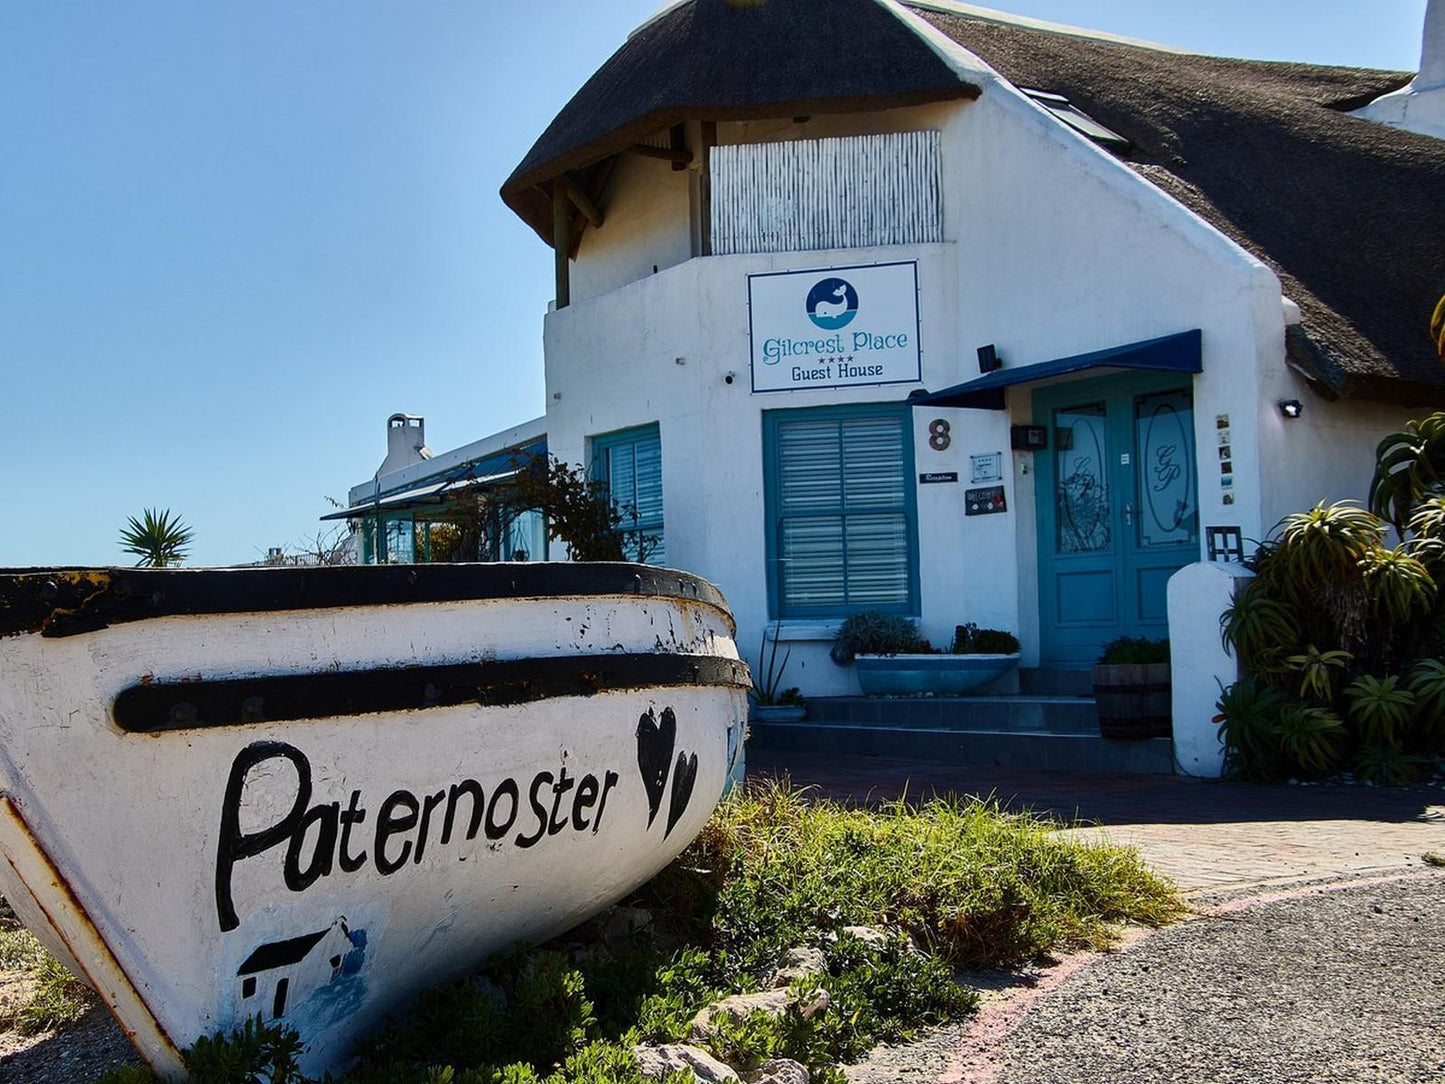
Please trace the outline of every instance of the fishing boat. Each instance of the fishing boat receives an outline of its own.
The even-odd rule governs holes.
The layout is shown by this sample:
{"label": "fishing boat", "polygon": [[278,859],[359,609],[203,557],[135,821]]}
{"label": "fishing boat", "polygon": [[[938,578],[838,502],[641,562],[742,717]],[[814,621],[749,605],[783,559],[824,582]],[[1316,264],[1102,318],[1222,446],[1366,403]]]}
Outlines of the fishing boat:
{"label": "fishing boat", "polygon": [[0,891],[26,925],[99,994],[149,1064],[166,1077],[182,1074],[180,1049],[254,1017],[286,1023],[302,1036],[306,1073],[345,1067],[355,1038],[403,1007],[420,989],[459,977],[497,950],[548,939],[623,897],[672,861],[712,814],[741,751],[749,680],[725,600],[713,585],[686,573],[628,564],[546,563],[214,570],[0,570]]}

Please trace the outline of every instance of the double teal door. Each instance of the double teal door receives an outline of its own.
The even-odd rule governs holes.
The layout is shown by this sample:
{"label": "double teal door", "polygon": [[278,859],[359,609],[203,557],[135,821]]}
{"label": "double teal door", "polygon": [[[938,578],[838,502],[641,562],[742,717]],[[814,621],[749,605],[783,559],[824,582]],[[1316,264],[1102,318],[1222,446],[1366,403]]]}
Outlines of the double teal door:
{"label": "double teal door", "polygon": [[1034,423],[1048,429],[1048,450],[1034,454],[1036,472],[1042,664],[1051,667],[1080,668],[1093,664],[1102,645],[1121,635],[1161,638],[1167,636],[1166,584],[1176,570],[1199,559],[1198,483],[1191,382],[1188,376],[1156,373],[1094,379],[1034,390]]}

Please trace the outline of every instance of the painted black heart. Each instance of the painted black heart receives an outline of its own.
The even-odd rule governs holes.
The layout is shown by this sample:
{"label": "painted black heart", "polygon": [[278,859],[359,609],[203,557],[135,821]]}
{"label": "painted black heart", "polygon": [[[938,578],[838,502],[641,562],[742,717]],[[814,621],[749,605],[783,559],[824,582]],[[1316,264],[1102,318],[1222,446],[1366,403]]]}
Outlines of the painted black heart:
{"label": "painted black heart", "polygon": [[694,787],[698,765],[698,755],[694,753],[688,756],[680,751],[673,771],[671,797],[665,836],[669,834],[683,815],[689,803]]}
{"label": "painted black heart", "polygon": [[676,719],[674,711],[670,707],[663,710],[660,724],[651,708],[640,717],[636,733],[638,764],[647,796],[649,809],[648,827],[650,828],[660,808],[676,740]]}

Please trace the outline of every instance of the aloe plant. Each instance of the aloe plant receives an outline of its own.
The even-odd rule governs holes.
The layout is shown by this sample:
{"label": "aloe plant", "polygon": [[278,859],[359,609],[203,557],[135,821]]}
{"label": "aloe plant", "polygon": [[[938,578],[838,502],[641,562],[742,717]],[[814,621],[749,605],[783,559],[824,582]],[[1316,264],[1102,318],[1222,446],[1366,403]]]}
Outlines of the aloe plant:
{"label": "aloe plant", "polygon": [[1406,684],[1415,697],[1415,719],[1416,729],[1426,734],[1438,736],[1445,732],[1445,663],[1438,659],[1420,659],[1409,673]]}
{"label": "aloe plant", "polygon": [[1395,745],[1402,740],[1408,730],[1415,711],[1415,695],[1409,689],[1400,687],[1400,679],[1396,676],[1381,678],[1363,674],[1346,687],[1345,694],[1351,720],[1356,723],[1368,741]]}
{"label": "aloe plant", "polygon": [[1406,623],[1429,612],[1433,608],[1437,595],[1437,586],[1425,565],[1402,546],[1392,549],[1374,547],[1363,556],[1359,563],[1366,587],[1377,615],[1394,622]]}
{"label": "aloe plant", "polygon": [[1244,679],[1222,689],[1216,704],[1217,714],[1213,721],[1219,726],[1219,737],[1225,748],[1226,762],[1230,772],[1255,780],[1268,780],[1279,774],[1282,766],[1277,727],[1279,714],[1290,704],[1289,698],[1276,689]]}
{"label": "aloe plant", "polygon": [[1298,611],[1283,602],[1269,597],[1267,586],[1257,580],[1243,590],[1221,616],[1221,634],[1226,650],[1237,651],[1239,659],[1249,672],[1261,675],[1284,672],[1287,668],[1286,653],[1297,644],[1300,636]]}
{"label": "aloe plant", "polygon": [[1384,526],[1375,515],[1349,501],[1341,501],[1326,505],[1322,503],[1307,511],[1286,516],[1277,527],[1277,547],[1272,558],[1289,577],[1306,588],[1324,586],[1351,575],[1357,563],[1372,549],[1380,545],[1384,537]]}
{"label": "aloe plant", "polygon": [[1445,492],[1445,413],[1438,413],[1422,420],[1408,422],[1403,430],[1389,435],[1378,444],[1376,453],[1377,467],[1369,492],[1369,507],[1378,515],[1388,520],[1401,532],[1406,529],[1415,505],[1431,496]]}
{"label": "aloe plant", "polygon": [[1416,780],[1428,763],[1425,758],[1405,752],[1399,745],[1378,743],[1368,745],[1361,751],[1354,764],[1355,774],[1361,779],[1390,786],[1407,784]]}
{"label": "aloe plant", "polygon": [[1443,296],[1434,308],[1429,327],[1430,336],[1442,361],[1445,361],[1445,296]]}
{"label": "aloe plant", "polygon": [[1341,671],[1353,661],[1353,656],[1350,652],[1338,649],[1322,651],[1311,643],[1303,653],[1286,658],[1287,665],[1301,673],[1300,696],[1311,696],[1324,703],[1330,703],[1334,697],[1334,680],[1336,671]]}
{"label": "aloe plant", "polygon": [[1281,749],[1291,761],[1307,771],[1316,774],[1325,774],[1338,766],[1345,732],[1344,722],[1334,712],[1326,708],[1292,704],[1280,711],[1276,724]]}

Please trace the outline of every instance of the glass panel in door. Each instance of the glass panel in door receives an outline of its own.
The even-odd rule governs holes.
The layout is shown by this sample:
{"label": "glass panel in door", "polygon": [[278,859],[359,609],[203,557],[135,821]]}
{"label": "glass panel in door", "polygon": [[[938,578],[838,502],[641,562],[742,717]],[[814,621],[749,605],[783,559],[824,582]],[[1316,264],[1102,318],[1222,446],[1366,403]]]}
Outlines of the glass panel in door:
{"label": "glass panel in door", "polygon": [[1137,454],[1136,481],[1137,507],[1135,544],[1146,550],[1163,546],[1196,545],[1198,536],[1198,506],[1195,479],[1195,447],[1193,425],[1192,396],[1186,389],[1136,397],[1134,423]]}
{"label": "glass panel in door", "polygon": [[1107,416],[1104,404],[1094,403],[1054,411],[1054,467],[1056,513],[1056,552],[1060,554],[1079,554],[1103,552],[1110,549],[1112,540],[1110,489],[1107,470]]}

